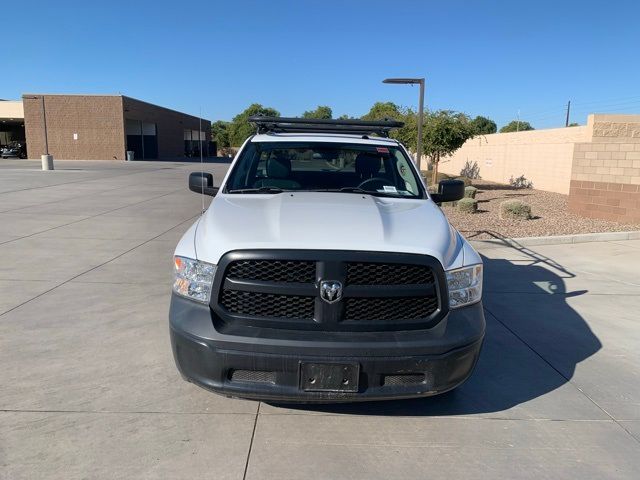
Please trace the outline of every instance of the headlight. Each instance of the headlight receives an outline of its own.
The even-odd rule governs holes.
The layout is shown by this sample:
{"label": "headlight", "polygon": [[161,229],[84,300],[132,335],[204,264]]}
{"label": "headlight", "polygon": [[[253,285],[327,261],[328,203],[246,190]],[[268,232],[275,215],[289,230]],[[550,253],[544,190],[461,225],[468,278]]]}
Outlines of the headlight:
{"label": "headlight", "polygon": [[471,304],[480,301],[482,294],[482,265],[479,264],[446,272],[447,281],[449,293],[449,304],[450,308],[457,308]]}
{"label": "headlight", "polygon": [[184,257],[174,256],[174,272],[175,278],[173,286],[173,291],[182,296],[204,303],[209,303],[216,266],[211,264]]}

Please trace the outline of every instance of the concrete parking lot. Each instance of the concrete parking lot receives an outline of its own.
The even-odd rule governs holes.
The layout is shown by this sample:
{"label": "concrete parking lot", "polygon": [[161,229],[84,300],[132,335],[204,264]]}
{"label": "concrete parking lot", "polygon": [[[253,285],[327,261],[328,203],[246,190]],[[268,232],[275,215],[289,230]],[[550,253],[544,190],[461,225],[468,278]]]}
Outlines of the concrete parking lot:
{"label": "concrete parking lot", "polygon": [[[485,261],[485,302],[488,331],[480,362],[472,378],[458,390],[439,397],[406,401],[330,406],[283,406],[218,397],[183,381],[174,366],[167,335],[172,252],[179,238],[201,211],[201,197],[188,191],[185,179],[199,165],[170,162],[56,162],[57,171],[39,172],[39,163],[25,160],[0,160],[0,479],[79,478],[371,479],[375,478],[640,479],[640,240],[515,248],[491,245],[479,247]],[[211,163],[204,166],[219,182],[228,165]]]}

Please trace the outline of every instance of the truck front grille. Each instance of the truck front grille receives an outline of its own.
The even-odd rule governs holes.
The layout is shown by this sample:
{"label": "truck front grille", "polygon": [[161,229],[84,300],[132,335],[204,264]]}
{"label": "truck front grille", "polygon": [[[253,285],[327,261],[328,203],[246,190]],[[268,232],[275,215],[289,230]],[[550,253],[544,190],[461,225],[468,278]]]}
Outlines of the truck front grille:
{"label": "truck front grille", "polygon": [[431,297],[419,297],[391,298],[379,297],[377,298],[346,298],[344,319],[358,321],[377,320],[388,321],[413,320],[427,317],[436,311],[438,307],[438,303],[437,298]]}
{"label": "truck front grille", "polygon": [[[446,294],[444,274],[438,261],[430,256],[371,252],[325,251],[263,251],[232,252],[222,257],[219,263],[211,304],[215,319],[225,325],[252,326],[285,329],[344,331],[403,330],[422,328],[436,323],[447,312],[439,300]],[[342,296],[336,301],[322,298],[320,288],[322,281],[339,282],[342,286]]]}
{"label": "truck front grille", "polygon": [[433,273],[429,267],[420,265],[412,265],[381,263],[349,263],[347,267],[347,284],[372,285],[391,285],[414,284],[429,284],[433,283]]}
{"label": "truck front grille", "polygon": [[222,293],[220,304],[231,313],[245,315],[261,317],[290,318],[296,318],[308,320],[312,320],[314,315],[314,297],[268,294],[257,292],[226,290],[225,288]]}
{"label": "truck front grille", "polygon": [[316,268],[315,262],[307,261],[265,260],[243,260],[233,262],[228,268],[227,275],[232,278],[262,281],[312,283],[315,281]]}

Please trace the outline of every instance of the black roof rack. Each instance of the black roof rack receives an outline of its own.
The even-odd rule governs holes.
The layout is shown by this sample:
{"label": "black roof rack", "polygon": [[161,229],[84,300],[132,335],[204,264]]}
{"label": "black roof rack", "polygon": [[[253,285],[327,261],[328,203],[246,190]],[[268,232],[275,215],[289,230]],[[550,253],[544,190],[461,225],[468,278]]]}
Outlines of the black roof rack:
{"label": "black roof rack", "polygon": [[394,128],[399,128],[405,125],[401,122],[387,119],[379,121],[346,120],[294,118],[282,117],[272,117],[256,115],[249,117],[249,121],[257,126],[258,133],[297,133],[301,132],[324,133],[341,133],[367,135],[368,134],[376,134],[384,137],[388,137],[389,131]]}

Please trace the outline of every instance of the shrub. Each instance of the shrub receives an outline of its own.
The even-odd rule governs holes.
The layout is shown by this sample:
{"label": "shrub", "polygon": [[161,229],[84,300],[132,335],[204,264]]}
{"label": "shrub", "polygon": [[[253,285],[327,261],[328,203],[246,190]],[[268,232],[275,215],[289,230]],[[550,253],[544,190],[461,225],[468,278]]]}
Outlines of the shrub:
{"label": "shrub", "polygon": [[533,188],[533,183],[527,179],[524,175],[520,175],[522,176],[515,178],[512,176],[510,177],[509,182],[510,186],[511,186],[517,189],[528,189]]}
{"label": "shrub", "polygon": [[470,186],[472,183],[471,179],[467,177],[458,176],[460,177],[456,177],[455,180],[459,180],[464,182],[465,187]]}
{"label": "shrub", "polygon": [[465,189],[464,197],[474,199],[478,190],[476,187],[472,186],[466,186]]}
{"label": "shrub", "polygon": [[480,179],[479,170],[480,170],[477,161],[472,162],[467,160],[464,166],[460,172],[460,177],[466,177],[472,179]]}
{"label": "shrub", "polygon": [[531,211],[531,206],[523,201],[517,200],[508,200],[501,203],[500,208],[500,218],[505,219],[509,219],[528,220],[532,218]]}
{"label": "shrub", "polygon": [[[422,177],[425,179],[427,184],[431,184],[432,176],[431,172],[430,171],[426,171],[422,170],[421,173]],[[437,178],[437,182],[440,182],[441,180],[445,180],[453,178],[451,177],[453,176],[444,173],[438,172]]]}
{"label": "shrub", "polygon": [[463,198],[457,202],[457,207],[461,212],[468,213],[477,213],[477,200],[470,198]]}

